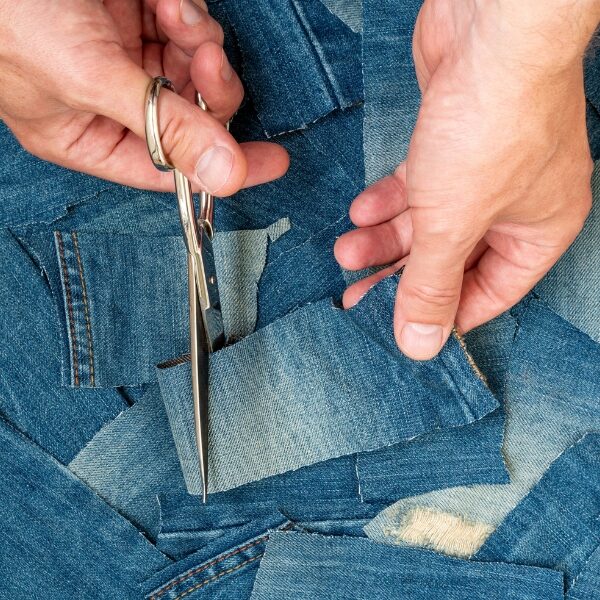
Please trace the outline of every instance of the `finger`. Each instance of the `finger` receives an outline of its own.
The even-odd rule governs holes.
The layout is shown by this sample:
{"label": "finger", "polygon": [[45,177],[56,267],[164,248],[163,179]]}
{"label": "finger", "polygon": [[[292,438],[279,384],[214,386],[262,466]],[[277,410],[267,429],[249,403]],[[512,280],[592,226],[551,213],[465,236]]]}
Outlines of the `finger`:
{"label": "finger", "polygon": [[384,178],[368,188],[355,199],[350,208],[350,217],[353,223],[360,227],[372,226],[389,220],[407,208],[406,179],[406,168],[403,162],[393,175]]}
{"label": "finger", "polygon": [[351,308],[359,302],[368,292],[372,288],[380,281],[386,277],[396,272],[402,268],[406,262],[406,257],[394,264],[362,279],[348,287],[345,291],[342,298],[342,302],[345,309]]}
{"label": "finger", "polygon": [[[162,146],[169,160],[197,186],[216,195],[229,195],[240,189],[248,175],[245,155],[240,147],[222,125],[199,108],[168,90],[162,89],[158,106],[158,117]],[[150,79],[147,73],[130,61],[122,51],[110,56],[106,52],[102,57],[108,64],[99,63],[95,73],[80,84],[76,90],[69,90],[71,107],[103,115],[125,126],[141,138],[145,138],[145,95]],[[114,89],[121,90],[118,94],[113,93]]]}
{"label": "finger", "polygon": [[432,217],[429,213],[416,212],[413,208],[413,242],[410,254],[399,285],[395,313],[394,325],[397,342],[401,350],[409,357],[418,360],[427,360],[438,354],[451,332],[459,300],[465,263],[478,241],[469,237],[473,234],[447,230],[445,225],[442,231],[432,228]]}
{"label": "finger", "polygon": [[232,68],[221,46],[213,42],[207,42],[200,46],[193,58],[190,70],[191,84],[202,96],[208,107],[210,114],[223,123],[229,120],[239,108],[244,96],[243,86],[239,78]]}
{"label": "finger", "polygon": [[531,251],[531,247],[528,243],[529,249],[526,253],[530,259],[519,262],[510,259],[492,247],[488,247],[475,266],[465,273],[461,297],[456,317],[456,323],[461,332],[466,332],[492,319],[510,308],[526,295],[546,273],[560,255],[560,251],[548,257],[543,257],[541,261],[532,261],[531,257],[535,256],[537,252]]}
{"label": "finger", "polygon": [[374,266],[386,265],[399,259],[409,253],[412,241],[412,223],[410,209],[402,213],[390,221],[371,227],[365,227],[353,230],[341,236],[336,242],[334,248],[335,258],[342,267],[349,270],[358,270]]}

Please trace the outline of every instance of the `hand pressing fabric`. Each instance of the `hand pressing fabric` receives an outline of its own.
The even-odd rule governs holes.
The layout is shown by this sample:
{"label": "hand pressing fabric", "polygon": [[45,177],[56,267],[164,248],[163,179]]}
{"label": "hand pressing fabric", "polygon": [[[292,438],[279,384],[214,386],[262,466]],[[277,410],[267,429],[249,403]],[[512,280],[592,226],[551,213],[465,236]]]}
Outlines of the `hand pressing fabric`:
{"label": "hand pressing fabric", "polygon": [[[223,125],[237,109],[243,97],[243,86],[224,55],[222,28],[209,16],[204,0],[62,0],[0,0],[0,115],[26,149],[39,157],[70,168],[131,186],[157,190],[173,190],[173,175],[157,171],[148,157],[144,135],[144,98],[151,76],[164,75],[171,79],[181,96],[164,90],[159,105],[159,119],[164,149],[169,158],[197,187],[221,196],[232,194],[241,188],[278,178],[287,170],[288,160],[285,150],[275,144],[253,143],[238,145]],[[200,92],[211,110],[207,115],[194,104],[194,89]]]}
{"label": "hand pressing fabric", "polygon": [[356,270],[379,265],[392,265],[346,289],[343,305],[352,307],[378,279],[405,266],[397,294],[394,328],[398,345],[411,358],[422,360],[436,356],[455,325],[464,332],[493,318],[520,300],[556,262],[580,231],[591,206],[590,178],[592,166],[586,132],[582,57],[600,18],[599,0],[464,0],[426,0],[418,16],[412,47],[423,101],[406,159],[393,174],[372,185],[354,201],[349,215],[358,229],[341,236],[335,247],[336,257],[344,268]]}

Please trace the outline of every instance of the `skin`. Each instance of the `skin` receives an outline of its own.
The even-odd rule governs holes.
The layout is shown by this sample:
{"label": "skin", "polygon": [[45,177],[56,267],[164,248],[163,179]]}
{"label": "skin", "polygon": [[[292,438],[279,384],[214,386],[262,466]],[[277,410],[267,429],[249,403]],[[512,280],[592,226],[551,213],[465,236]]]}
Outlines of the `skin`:
{"label": "skin", "polygon": [[[0,0],[0,115],[26,149],[37,156],[69,168],[135,187],[164,191],[173,189],[173,176],[156,170],[149,159],[144,139],[144,97],[151,76],[164,75],[171,79],[180,95],[162,90],[159,105],[159,121],[164,149],[171,162],[193,182],[194,186],[222,196],[232,194],[241,188],[269,181],[284,174],[288,166],[287,153],[278,145],[267,143],[251,143],[238,145],[223,125],[237,110],[243,97],[243,86],[223,54],[223,30],[209,15],[203,0],[36,0]],[[211,111],[208,115],[194,105],[194,88],[201,92]]]}
{"label": "skin", "polygon": [[406,159],[393,174],[370,187],[354,201],[349,215],[358,228],[344,235],[336,242],[335,253],[340,264],[349,270],[391,264],[381,272],[349,287],[344,296],[344,306],[353,306],[375,282],[404,265],[397,295],[394,325],[397,344],[406,355],[419,360],[433,358],[442,347],[455,324],[463,333],[497,316],[520,300],[546,273],[574,240],[591,208],[590,178],[592,167],[586,132],[582,56],[600,17],[598,1],[556,0],[533,1],[497,0],[426,0],[418,17],[412,45],[423,100]]}
{"label": "skin", "polygon": [[[464,332],[498,315],[522,298],[562,255],[581,229],[591,205],[590,176],[592,167],[586,134],[582,56],[600,17],[600,0],[425,0],[416,25],[413,46],[422,104],[406,160],[392,174],[364,191],[352,204],[350,215],[357,228],[338,239],[334,253],[342,266],[349,269],[392,265],[347,289],[343,299],[346,307],[354,305],[378,279],[404,266],[397,297],[394,326],[399,347],[411,358],[422,360],[436,356],[455,325]],[[159,112],[163,146],[170,160],[198,187],[222,196],[284,175],[289,161],[283,148],[269,143],[237,144],[222,125],[238,108],[243,96],[242,84],[222,53],[223,30],[208,14],[203,0],[0,0],[0,115],[27,150],[43,159],[120,183],[155,190],[173,190],[172,176],[158,172],[148,159],[144,136],[144,95],[151,76],[165,75],[173,81],[180,95],[162,91]],[[194,88],[200,91],[212,111],[207,115],[193,105]]]}

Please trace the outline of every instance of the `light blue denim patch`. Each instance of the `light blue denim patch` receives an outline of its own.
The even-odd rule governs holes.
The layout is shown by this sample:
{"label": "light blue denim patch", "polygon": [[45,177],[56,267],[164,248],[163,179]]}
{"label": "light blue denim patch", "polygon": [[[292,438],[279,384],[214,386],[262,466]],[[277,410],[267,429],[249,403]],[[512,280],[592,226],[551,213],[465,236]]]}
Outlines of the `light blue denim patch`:
{"label": "light blue denim patch", "polygon": [[394,548],[360,538],[328,537],[315,534],[274,532],[270,537],[257,574],[251,598],[255,600],[313,600],[317,598],[331,598],[359,600],[406,598],[413,600],[469,600],[473,599],[500,600],[563,600],[562,574],[548,569],[500,563],[481,563],[445,557],[428,551],[406,548]]}
{"label": "light blue denim patch", "polygon": [[362,30],[363,25],[362,4],[362,0],[321,0],[330,11],[341,19],[353,32],[360,33]]}
{"label": "light blue denim patch", "polygon": [[589,557],[600,544],[600,434],[588,434],[554,461],[540,481],[504,520],[473,558],[477,560],[510,562],[550,568],[562,571],[564,575],[567,591],[588,561]]}
{"label": "light blue denim patch", "polygon": [[[414,438],[437,429],[463,425],[475,421],[497,408],[498,403],[472,366],[460,342],[453,335],[438,357],[428,362],[411,361],[398,350],[391,327],[397,277],[382,280],[354,309],[343,311],[327,300],[303,307],[237,343],[211,355],[210,368],[211,391],[209,445],[209,491],[222,491],[259,479],[339,456],[376,449]],[[159,381],[189,492],[195,495],[201,489],[193,423],[189,362],[176,361],[176,365],[159,368]]]}
{"label": "light blue denim patch", "polygon": [[305,127],[335,110],[349,107],[362,100],[362,81],[360,69],[360,35],[353,32],[318,0],[268,0],[258,3],[247,0],[225,0],[224,5],[225,11],[233,28],[242,56],[241,74],[265,132],[268,137]]}
{"label": "light blue denim patch", "polygon": [[[511,480],[510,485],[462,487],[439,491],[403,500],[388,508],[365,528],[369,537],[389,543],[411,543],[432,547],[438,550],[467,556],[475,552],[495,528],[540,479],[553,460],[588,431],[600,431],[600,415],[598,411],[598,399],[600,395],[600,345],[561,318],[538,299],[531,297],[515,310],[519,326],[509,366],[504,397],[506,416],[505,440],[503,450]],[[450,520],[455,530],[466,529],[467,534],[453,538],[443,534]]]}
{"label": "light blue denim patch", "polygon": [[363,0],[363,69],[365,102],[364,109],[364,152],[366,184],[369,185],[392,172],[399,163],[405,160],[419,108],[421,97],[415,72],[412,51],[412,37],[417,14],[424,0]]}
{"label": "light blue denim patch", "polygon": [[2,597],[14,599],[28,598],[50,600],[64,600],[68,598],[96,598],[120,600],[140,598],[138,584],[172,562],[144,538],[134,526],[112,509],[91,490],[43,450],[0,419],[0,514],[2,526],[2,541],[0,545],[0,583]]}
{"label": "light blue denim patch", "polygon": [[600,177],[600,164],[597,163],[592,178],[593,206],[581,233],[559,261],[537,286],[535,290],[557,313],[587,334],[597,342],[600,342]]}
{"label": "light blue denim patch", "polygon": [[244,504],[217,502],[211,497],[211,501],[204,505],[197,496],[168,494],[159,498],[161,511],[160,530],[157,539],[157,548],[175,559],[179,559],[199,549],[233,529],[243,526],[257,519],[266,517],[278,511],[304,530],[330,535],[341,535],[364,536],[362,528],[378,511],[380,505],[361,502],[359,498],[337,498],[290,502],[284,507],[275,500],[249,502]]}
{"label": "light blue denim patch", "polygon": [[48,286],[32,259],[8,230],[0,230],[0,337],[2,344],[0,351],[0,414],[61,462],[68,462],[86,444],[103,425],[116,417],[128,405],[117,390],[102,390],[95,393],[88,390],[77,391],[61,387],[60,377],[61,355],[54,307]]}

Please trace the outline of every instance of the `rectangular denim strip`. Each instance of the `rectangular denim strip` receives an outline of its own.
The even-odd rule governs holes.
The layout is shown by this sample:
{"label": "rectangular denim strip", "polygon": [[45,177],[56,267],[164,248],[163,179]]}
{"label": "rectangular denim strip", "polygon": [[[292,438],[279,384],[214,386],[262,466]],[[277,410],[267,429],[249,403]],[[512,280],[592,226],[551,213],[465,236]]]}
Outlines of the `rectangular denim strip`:
{"label": "rectangular denim strip", "polygon": [[552,568],[564,572],[567,590],[584,567],[590,556],[600,543],[600,434],[588,434],[557,458],[540,481],[503,521],[474,557],[475,560],[490,561],[500,561]]}
{"label": "rectangular denim strip", "polygon": [[[187,278],[184,243],[181,236],[143,236],[139,235],[56,231],[54,235],[60,276],[60,288],[54,292],[62,300],[66,329],[64,337],[68,342],[69,369],[65,374],[71,387],[112,387],[145,383],[155,380],[155,365],[171,356],[189,351]],[[267,229],[216,233],[214,248],[226,336],[230,340],[246,336],[253,331],[256,323],[258,285],[266,260],[269,241],[276,239],[290,227],[288,220],[280,220]],[[51,266],[45,269],[51,275]]]}
{"label": "rectangular denim strip", "polygon": [[469,556],[477,551],[493,531],[540,479],[551,463],[567,448],[589,431],[600,431],[600,414],[597,407],[600,394],[600,345],[561,318],[537,298],[529,297],[513,310],[519,325],[508,369],[504,399],[506,415],[505,439],[503,450],[512,483],[502,486],[481,486],[452,488],[402,500],[387,509],[365,528],[369,537],[388,543],[421,545],[451,554]]}
{"label": "rectangular denim strip", "polygon": [[120,600],[139,598],[138,585],[156,572],[165,568],[171,561],[144,538],[134,526],[110,507],[76,477],[44,451],[0,418],[0,511],[2,526],[2,540],[0,544],[0,578],[3,598],[43,598],[47,600],[63,600],[67,598],[96,598]]}
{"label": "rectangular denim strip", "polygon": [[184,598],[191,600],[204,598],[212,600],[243,600],[249,598],[257,569],[264,552],[271,530],[288,530],[294,526],[280,514],[274,514],[254,521],[247,525],[228,532],[197,552],[171,565],[144,582],[142,592],[147,600],[178,600]]}
{"label": "rectangular denim strip", "polygon": [[[365,501],[394,500],[439,489],[467,485],[509,483],[509,477],[501,452],[504,428],[504,413],[501,408],[473,424],[433,433],[407,443],[398,444],[380,450],[357,455],[357,466],[361,496]],[[486,380],[487,384],[498,400],[503,400],[505,376],[516,330],[516,320],[507,312],[492,321],[470,332],[465,339],[466,346]]]}
{"label": "rectangular denim strip", "polygon": [[367,186],[391,173],[399,163],[405,160],[420,104],[420,92],[415,72],[412,51],[412,37],[417,14],[424,0],[363,0],[363,42],[362,49],[365,104],[364,109],[364,148],[366,179]]}
{"label": "rectangular denim strip", "polygon": [[597,162],[592,178],[593,205],[583,229],[574,242],[559,261],[536,287],[535,290],[557,313],[587,334],[597,342],[600,342],[600,177],[600,163]]}
{"label": "rectangular denim strip", "polygon": [[[162,400],[156,385],[149,385],[143,398],[102,429],[86,447],[69,463],[69,468],[112,506],[132,521],[153,539],[157,537],[160,517],[157,496],[186,491],[177,453]],[[210,506],[222,506],[226,515],[231,505],[240,506],[253,503],[276,502],[279,509],[304,504],[309,506],[322,499],[349,499],[359,497],[354,456],[348,456],[320,463],[281,475],[254,482],[227,492],[211,495]]]}
{"label": "rectangular denim strip", "polygon": [[61,356],[55,310],[47,283],[31,258],[8,230],[0,230],[0,331],[6,350],[0,352],[0,414],[61,462],[68,462],[94,435],[103,425],[116,417],[127,405],[117,390],[99,390],[96,394],[89,390],[78,391],[62,387],[60,382]]}
{"label": "rectangular denim strip", "polygon": [[304,530],[331,535],[345,535],[364,536],[362,529],[365,523],[377,513],[379,505],[364,503],[357,497],[353,498],[326,499],[307,502],[286,503],[285,509],[274,500],[242,504],[216,504],[212,498],[210,503],[202,505],[196,496],[168,494],[159,498],[161,511],[161,523],[157,541],[158,548],[173,558],[178,559],[197,550],[234,528],[243,526],[255,520],[279,511]]}
{"label": "rectangular denim strip", "polygon": [[227,0],[225,8],[241,51],[242,59],[242,76],[265,132],[268,137],[303,128],[337,109],[346,108],[362,101],[362,85],[360,67],[360,35],[351,30],[318,0],[268,0],[258,3],[247,0]]}
{"label": "rectangular denim strip", "polygon": [[[377,284],[355,308],[344,311],[325,301],[303,307],[235,344],[211,355],[210,369],[211,387],[209,450],[211,457],[209,472],[209,491],[223,491],[259,479],[339,456],[376,449],[417,437],[433,430],[463,425],[479,419],[497,408],[498,403],[472,366],[460,342],[453,336],[438,357],[429,362],[417,362],[406,358],[397,348],[391,326],[397,278],[392,276]],[[193,424],[189,362],[179,362],[174,366],[159,369],[159,382],[189,492],[193,494],[201,490]]]}
{"label": "rectangular denim strip", "polygon": [[333,598],[359,600],[402,598],[413,600],[470,600],[474,599],[499,600],[563,600],[563,585],[561,573],[546,569],[501,563],[481,563],[446,557],[429,551],[407,548],[394,548],[360,538],[328,537],[314,534],[274,532],[270,537],[256,577],[251,600],[312,600],[316,598]]}

